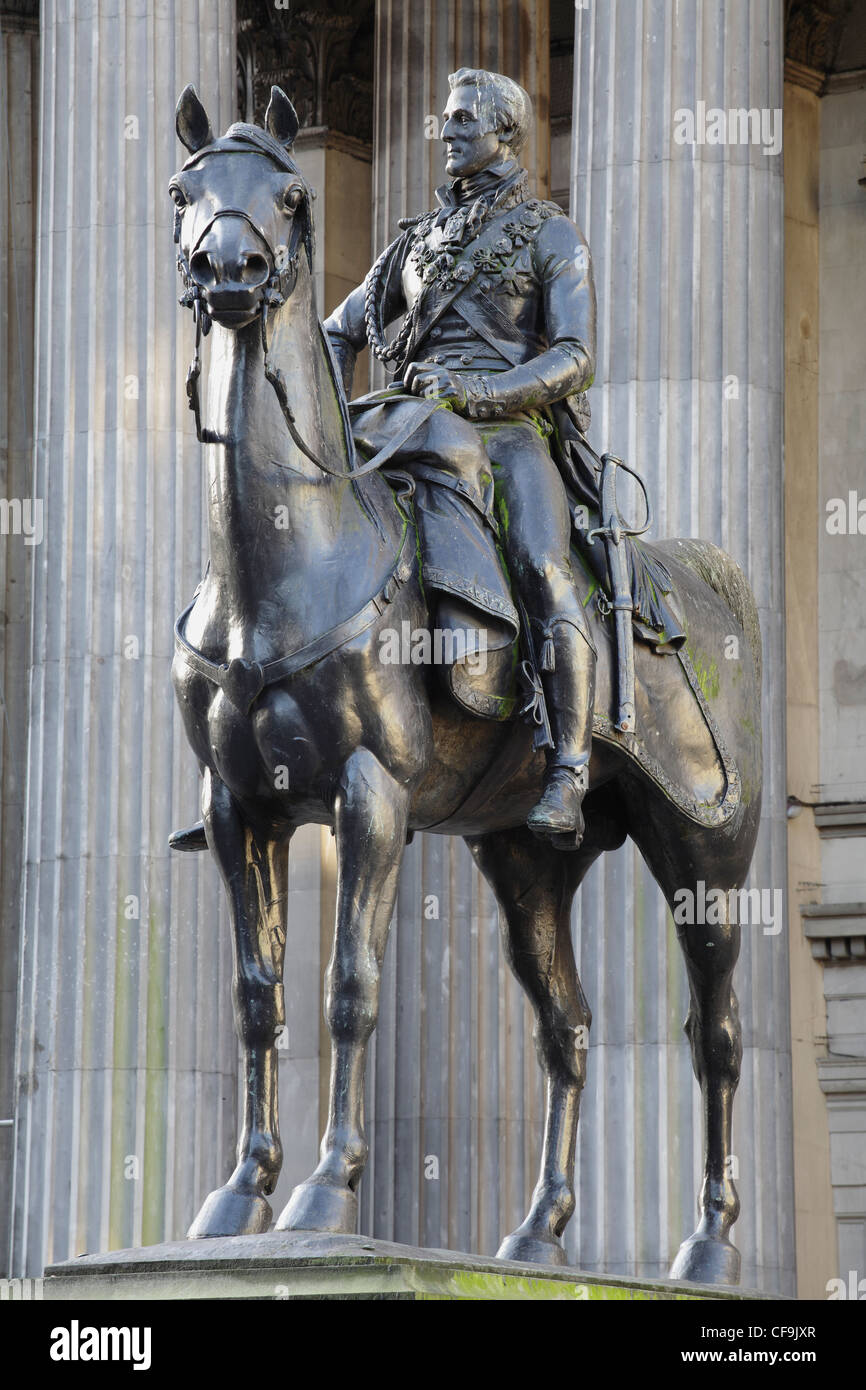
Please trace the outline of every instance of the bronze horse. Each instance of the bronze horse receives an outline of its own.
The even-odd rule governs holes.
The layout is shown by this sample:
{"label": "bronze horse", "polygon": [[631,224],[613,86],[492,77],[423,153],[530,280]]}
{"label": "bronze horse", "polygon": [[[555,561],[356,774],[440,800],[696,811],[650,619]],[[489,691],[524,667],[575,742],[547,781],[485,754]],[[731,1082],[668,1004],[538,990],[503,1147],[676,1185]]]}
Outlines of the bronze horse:
{"label": "bronze horse", "polygon": [[[670,741],[665,773],[605,722],[614,670],[604,621],[594,621],[600,656],[585,837],[570,853],[535,838],[523,823],[539,792],[545,766],[525,723],[475,719],[456,706],[432,666],[382,663],[379,638],[384,629],[428,625],[409,511],[383,476],[355,460],[342,391],[317,314],[313,291],[310,193],[290,154],[298,123],[290,101],[274,88],[265,129],[238,125],[216,140],[195,91],[187,87],[178,104],[177,130],[191,157],[171,182],[181,271],[197,325],[196,354],[188,385],[204,449],[208,480],[210,563],[193,602],[178,621],[173,680],[188,737],[200,764],[205,838],[226,885],[233,927],[235,1019],[244,1057],[244,1117],[236,1168],[225,1184],[207,1197],[188,1234],[194,1238],[265,1232],[273,1221],[269,1203],[281,1166],[276,1093],[277,1040],[282,1024],[288,848],[294,830],[305,823],[329,824],[336,834],[339,894],[324,1008],[332,1042],[329,1114],[318,1165],[276,1221],[277,1228],[353,1233],[367,1151],[363,1112],[366,1049],[377,1020],[379,984],[403,848],[415,829],[462,835],[497,897],[505,955],[534,1007],[538,1056],[546,1078],[546,1121],[540,1174],[525,1221],[500,1246],[501,1258],[564,1264],[561,1236],[575,1206],[572,1168],[591,1014],[576,971],[570,935],[571,900],[592,862],[632,836],[672,907],[677,890],[739,889],[751,861],[760,811],[760,644],[754,600],[736,564],[715,547],[692,540],[660,545],[685,610],[691,652],[720,655],[731,634],[740,640],[740,661],[719,661],[717,681],[688,681],[681,661],[637,644],[635,669],[647,710],[663,713],[656,732]],[[735,1283],[740,1257],[727,1237],[740,1205],[728,1171],[732,1104],[743,1046],[732,976],[740,945],[736,913],[723,911],[718,924],[678,929],[692,996],[686,1027],[703,1101],[705,1165],[698,1230],[682,1245],[671,1272],[676,1278]],[[213,329],[206,409],[198,410],[199,336]]]}

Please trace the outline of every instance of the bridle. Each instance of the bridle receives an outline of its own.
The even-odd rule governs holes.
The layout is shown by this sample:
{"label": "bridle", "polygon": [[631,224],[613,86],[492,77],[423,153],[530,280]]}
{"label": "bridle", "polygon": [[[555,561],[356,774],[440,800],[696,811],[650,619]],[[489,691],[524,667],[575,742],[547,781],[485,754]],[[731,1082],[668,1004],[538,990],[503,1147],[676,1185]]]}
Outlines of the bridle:
{"label": "bridle", "polygon": [[[205,306],[201,287],[192,275],[190,263],[203,240],[218,219],[224,217],[238,218],[246,222],[264,247],[272,273],[263,289],[258,311],[264,360],[264,373],[275,394],[288,431],[297,448],[320,470],[335,478],[355,480],[379,467],[394,450],[387,447],[361,466],[357,466],[357,456],[344,396],[339,387],[333,358],[329,362],[334,376],[350,468],[344,471],[329,464],[310,447],[299,432],[282,371],[270,362],[268,334],[268,313],[282,306],[294,291],[297,281],[305,218],[309,220],[309,193],[306,189],[296,208],[288,247],[273,248],[265,232],[243,208],[220,207],[208,221],[187,255],[179,242],[184,208],[175,207],[174,238],[177,248],[177,266],[185,289],[178,303],[192,309],[195,323],[195,345],[186,380],[187,402],[195,418],[197,439],[201,443],[224,443],[222,437],[202,426],[198,384],[201,371],[201,339],[210,333],[212,319]],[[207,147],[192,156],[183,166],[186,170],[208,154],[217,154],[219,150]],[[267,146],[247,134],[245,138],[255,151],[272,155]],[[277,460],[279,466],[303,476],[302,470]],[[297,175],[298,171],[286,162],[282,167]],[[307,253],[311,256],[309,240],[304,237]],[[321,335],[328,350],[327,337]]]}

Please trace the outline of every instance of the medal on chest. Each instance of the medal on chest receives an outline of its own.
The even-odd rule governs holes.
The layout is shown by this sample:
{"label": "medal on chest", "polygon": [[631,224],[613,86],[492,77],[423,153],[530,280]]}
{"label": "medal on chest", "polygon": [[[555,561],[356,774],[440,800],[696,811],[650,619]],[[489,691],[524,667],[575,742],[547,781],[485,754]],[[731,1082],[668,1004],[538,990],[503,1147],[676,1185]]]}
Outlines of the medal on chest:
{"label": "medal on chest", "polygon": [[471,237],[466,237],[467,223],[474,221],[467,209],[461,208],[452,213],[442,228],[436,226],[433,214],[419,224],[410,257],[412,268],[425,290],[434,287],[445,294],[483,274],[489,289],[495,282],[509,294],[526,292],[532,278],[531,245],[544,222],[551,216],[562,215],[560,209],[535,199],[518,204],[506,221],[497,220],[497,224]]}

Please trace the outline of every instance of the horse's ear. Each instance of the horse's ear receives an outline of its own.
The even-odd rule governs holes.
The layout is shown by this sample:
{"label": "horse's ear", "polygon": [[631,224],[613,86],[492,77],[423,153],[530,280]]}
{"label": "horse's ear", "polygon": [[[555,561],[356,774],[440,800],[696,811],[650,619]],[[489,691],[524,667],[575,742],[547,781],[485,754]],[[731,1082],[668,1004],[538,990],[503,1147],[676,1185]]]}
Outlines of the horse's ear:
{"label": "horse's ear", "polygon": [[300,123],[293,104],[279,86],[271,86],[271,98],[266,113],[265,122],[267,130],[278,143],[290,149],[298,132]]}
{"label": "horse's ear", "polygon": [[179,139],[192,154],[213,142],[214,137],[208,116],[192,85],[186,86],[178,101],[176,109],[176,128]]}

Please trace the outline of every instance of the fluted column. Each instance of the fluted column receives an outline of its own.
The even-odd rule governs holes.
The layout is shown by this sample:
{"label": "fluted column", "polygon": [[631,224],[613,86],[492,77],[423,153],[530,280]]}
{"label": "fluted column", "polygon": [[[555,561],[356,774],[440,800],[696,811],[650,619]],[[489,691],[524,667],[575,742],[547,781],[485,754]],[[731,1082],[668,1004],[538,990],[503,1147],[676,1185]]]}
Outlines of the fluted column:
{"label": "fluted column", "polygon": [[173,622],[203,570],[202,466],[182,383],[191,346],[189,319],[179,314],[167,181],[182,160],[172,121],[176,96],[187,81],[195,82],[217,129],[233,119],[235,72],[234,0],[144,0],[120,6],[101,0],[42,0],[40,162],[36,320],[35,493],[44,503],[44,539],[35,560],[30,678],[27,824],[19,997],[12,1273],[35,1275],[51,1259],[181,1235],[203,1193],[224,1179],[234,1146],[236,1066],[229,993],[229,943],[216,873],[209,864],[168,860],[167,835],[197,810],[196,768],[175,712],[169,677]]}
{"label": "fluted column", "polygon": [[37,0],[0,3],[0,225],[3,229],[4,251],[0,273],[0,496],[6,505],[0,537],[0,588],[4,619],[0,627],[0,684],[3,706],[0,726],[0,1060],[0,1275],[6,1272],[11,1211],[17,976],[27,745],[27,657],[30,629],[30,599],[34,549],[39,543],[39,512],[33,492],[32,425],[39,49]]}
{"label": "fluted column", "polygon": [[[368,1075],[368,1128],[371,1140],[371,1163],[362,1186],[362,1230],[374,1235],[423,1245],[494,1253],[502,1236],[523,1218],[536,1175],[543,1128],[542,1084],[531,1041],[531,1019],[519,988],[502,961],[494,900],[460,840],[420,835],[406,852],[383,980],[381,1016]],[[548,44],[547,3],[425,0],[410,5],[380,0],[378,4],[373,187],[374,254],[396,235],[398,217],[420,213],[434,205],[434,189],[445,180],[443,147],[436,137],[448,91],[448,74],[461,66],[490,68],[515,78],[531,93],[538,123],[524,160],[542,197],[549,187]]]}
{"label": "fluted column", "polygon": [[[781,111],[783,63],[782,0],[740,0],[723,6],[703,0],[672,6],[665,0],[616,0],[576,9],[572,211],[593,250],[599,305],[599,347],[591,440],[632,460],[647,478],[655,505],[655,536],[699,536],[721,545],[743,565],[758,600],[764,645],[764,814],[750,884],[767,889],[786,890],[784,573],[782,440],[783,304]],[[580,1193],[570,1248],[580,1266],[612,1272],[661,1274],[683,1236],[693,1228],[697,1193],[700,1112],[681,1026],[688,1001],[670,917],[648,871],[629,847],[593,870],[582,893],[578,938],[584,983],[595,1016],[579,1149]],[[735,1107],[734,1142],[742,1209],[733,1237],[743,1255],[743,1283],[792,1293],[794,1279],[792,1141],[787,926],[776,936],[746,927],[735,981],[745,1031],[743,1075]],[[698,141],[710,109],[756,108],[768,123],[756,144],[680,142],[691,112]]]}
{"label": "fluted column", "polygon": [[[531,94],[536,118],[533,133],[521,155],[538,195],[549,196],[550,176],[549,95],[549,29],[547,0],[415,0],[410,6],[399,0],[377,0],[373,194],[373,243],[376,256],[397,234],[398,218],[417,215],[435,205],[435,189],[445,181],[444,147],[438,137],[442,113],[449,94],[448,75],[460,67],[486,68],[514,78]],[[381,367],[375,366],[371,375],[378,386],[387,380]]]}
{"label": "fluted column", "polygon": [[550,173],[549,126],[549,36],[548,5],[527,0],[420,0],[408,6],[397,0],[377,0],[375,121],[374,127],[374,239],[379,250],[396,234],[396,221],[399,216],[416,215],[434,205],[434,189],[446,180],[443,147],[438,138],[442,112],[449,94],[448,75],[460,67],[484,68],[501,72],[519,82],[532,96],[536,120],[534,131],[521,156],[541,197],[548,193]]}

